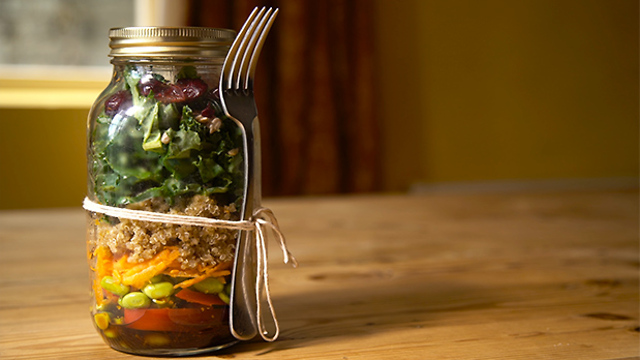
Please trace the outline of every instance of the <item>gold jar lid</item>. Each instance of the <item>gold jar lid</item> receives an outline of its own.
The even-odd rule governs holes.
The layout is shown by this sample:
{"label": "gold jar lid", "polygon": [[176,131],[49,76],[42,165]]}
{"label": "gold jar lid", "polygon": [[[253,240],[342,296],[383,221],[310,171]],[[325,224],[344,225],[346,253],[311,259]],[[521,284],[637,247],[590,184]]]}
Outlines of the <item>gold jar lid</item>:
{"label": "gold jar lid", "polygon": [[111,51],[109,56],[114,57],[167,57],[190,58],[213,57],[224,57],[232,43],[237,32],[227,29],[196,27],[126,27],[110,29],[109,34]]}

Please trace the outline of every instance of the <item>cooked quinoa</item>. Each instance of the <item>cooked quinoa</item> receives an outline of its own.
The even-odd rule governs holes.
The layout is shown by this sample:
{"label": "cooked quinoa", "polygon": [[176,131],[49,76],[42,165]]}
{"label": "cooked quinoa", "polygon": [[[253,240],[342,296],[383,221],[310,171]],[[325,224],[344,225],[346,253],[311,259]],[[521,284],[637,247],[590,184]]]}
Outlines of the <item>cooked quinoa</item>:
{"label": "cooked quinoa", "polygon": [[[128,254],[128,262],[142,262],[151,258],[162,250],[166,246],[177,246],[180,250],[180,255],[178,259],[183,269],[192,269],[201,266],[209,266],[224,262],[232,261],[234,256],[237,230],[214,227],[169,224],[120,218],[118,223],[112,224],[106,221],[99,221],[96,226],[95,246],[107,246],[114,255]],[[157,198],[129,205],[130,209],[150,211],[165,213],[213,218],[227,220],[239,220],[239,214],[234,203],[226,205],[219,205],[214,199],[200,194],[189,198],[179,198],[174,204],[170,205],[161,199]]]}

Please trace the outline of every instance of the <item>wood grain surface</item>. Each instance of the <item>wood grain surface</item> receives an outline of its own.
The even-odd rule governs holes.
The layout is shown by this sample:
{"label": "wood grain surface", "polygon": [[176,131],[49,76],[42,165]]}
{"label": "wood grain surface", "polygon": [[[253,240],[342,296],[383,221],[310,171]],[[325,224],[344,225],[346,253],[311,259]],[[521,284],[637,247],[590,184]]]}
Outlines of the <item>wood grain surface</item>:
{"label": "wood grain surface", "polygon": [[[394,195],[275,199],[265,201],[276,213],[289,244],[301,265],[295,270],[283,264],[275,247],[270,250],[270,277],[273,297],[282,330],[280,339],[273,343],[249,341],[203,357],[216,359],[639,359],[639,289],[638,192],[583,192],[398,196]],[[85,251],[85,214],[79,209],[0,211],[0,359],[113,359],[136,358],[107,348],[93,328],[89,314],[89,285]]]}

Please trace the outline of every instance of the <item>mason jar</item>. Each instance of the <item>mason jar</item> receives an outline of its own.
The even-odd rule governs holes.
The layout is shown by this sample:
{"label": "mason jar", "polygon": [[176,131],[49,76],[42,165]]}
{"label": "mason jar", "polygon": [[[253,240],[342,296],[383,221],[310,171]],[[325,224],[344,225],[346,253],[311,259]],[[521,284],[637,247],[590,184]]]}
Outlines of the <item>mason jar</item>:
{"label": "mason jar", "polygon": [[217,90],[222,64],[235,35],[233,30],[186,27],[182,28],[134,27],[110,30],[110,55],[114,70],[111,81],[93,105],[88,118],[88,191],[86,200],[96,205],[121,210],[114,213],[88,211],[87,251],[91,277],[91,313],[96,330],[112,348],[129,353],[149,355],[189,355],[223,348],[237,342],[229,328],[229,297],[236,242],[241,230],[223,227],[151,221],[127,215],[126,211],[187,216],[235,221],[240,220],[244,184],[242,131],[232,120],[224,116]]}

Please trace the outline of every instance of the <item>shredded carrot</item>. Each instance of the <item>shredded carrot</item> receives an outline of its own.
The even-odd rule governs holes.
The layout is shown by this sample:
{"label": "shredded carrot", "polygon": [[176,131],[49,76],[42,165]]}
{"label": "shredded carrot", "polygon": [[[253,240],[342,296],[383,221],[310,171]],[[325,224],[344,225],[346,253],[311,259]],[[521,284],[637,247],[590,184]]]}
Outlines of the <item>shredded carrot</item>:
{"label": "shredded carrot", "polygon": [[93,291],[96,301],[96,305],[99,306],[103,305],[105,299],[103,294],[101,285],[100,278],[95,278],[92,285]]}
{"label": "shredded carrot", "polygon": [[162,273],[169,265],[180,256],[179,250],[175,247],[169,247],[157,254],[152,258],[143,262],[137,263],[128,263],[125,256],[114,264],[114,271],[119,273],[122,279],[121,283],[125,285],[129,285],[137,288],[141,288],[152,278],[157,275]]}
{"label": "shredded carrot", "polygon": [[204,280],[209,277],[220,277],[221,282],[225,283],[225,281],[222,277],[230,274],[230,270],[224,270],[227,269],[231,266],[231,262],[227,262],[225,263],[221,263],[209,268],[202,274],[174,285],[174,289],[181,288],[185,288],[193,285]]}
{"label": "shredded carrot", "polygon": [[193,285],[209,277],[219,277],[221,282],[225,282],[224,276],[229,275],[232,262],[226,262],[208,266],[199,265],[193,269],[182,269],[181,264],[178,260],[180,253],[178,247],[167,247],[152,258],[142,262],[128,262],[128,256],[124,255],[115,261],[113,255],[107,247],[97,247],[93,254],[96,258],[96,279],[93,286],[97,304],[101,304],[104,300],[100,283],[101,279],[105,276],[113,276],[117,282],[140,289],[145,286],[150,279],[159,274],[166,274],[173,277],[185,277],[190,278],[175,285],[174,288],[185,288]]}
{"label": "shredded carrot", "polygon": [[175,285],[174,284],[174,289],[181,288],[185,288],[191,286],[204,280],[207,278],[212,277],[220,277],[220,281],[224,283],[226,283],[225,282],[222,277],[230,274],[230,271],[226,270],[222,270],[224,271],[215,272],[210,274],[206,274],[193,278],[186,280]]}
{"label": "shredded carrot", "polygon": [[101,281],[104,276],[110,275],[113,271],[113,255],[107,247],[97,247],[93,253],[93,257],[95,257],[95,269],[91,269],[95,271],[95,278],[92,285],[93,290],[97,305],[102,305],[104,301],[104,298],[101,285]]}
{"label": "shredded carrot", "polygon": [[118,282],[116,283],[122,283],[122,278],[121,274],[117,271],[114,270],[112,274],[113,278]]}
{"label": "shredded carrot", "polygon": [[96,269],[95,269],[97,277],[100,279],[105,276],[110,275],[113,271],[113,256],[110,250],[106,247],[97,247],[93,254],[96,258]]}

